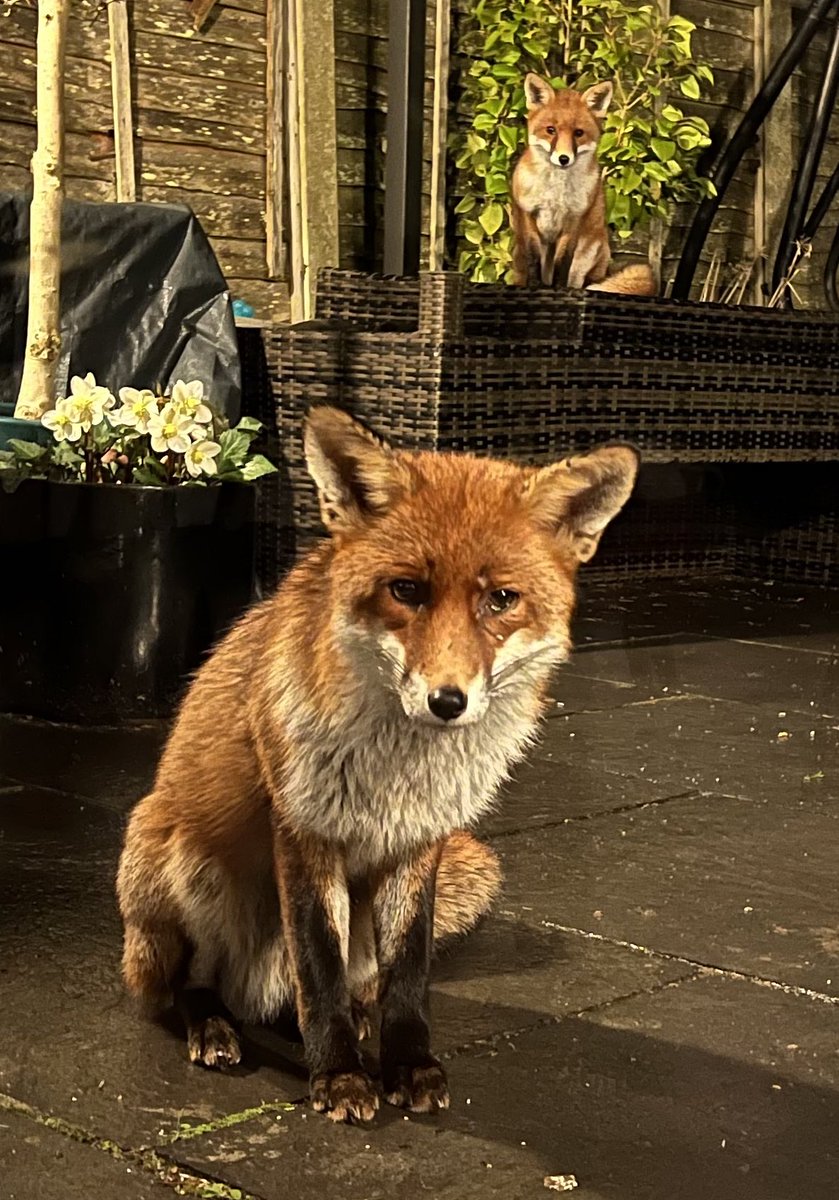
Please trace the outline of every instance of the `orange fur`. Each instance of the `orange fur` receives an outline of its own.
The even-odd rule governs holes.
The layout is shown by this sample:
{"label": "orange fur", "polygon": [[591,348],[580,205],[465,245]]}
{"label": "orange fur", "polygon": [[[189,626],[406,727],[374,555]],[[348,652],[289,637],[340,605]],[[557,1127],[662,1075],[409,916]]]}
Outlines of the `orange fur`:
{"label": "orange fur", "polygon": [[550,287],[556,282],[574,288],[594,287],[598,290],[653,295],[656,287],[648,268],[632,268],[607,278],[611,255],[606,221],[602,173],[597,161],[597,149],[612,93],[612,83],[599,83],[582,92],[571,89],[557,90],[537,75],[526,76],[528,146],[517,163],[512,178],[512,223],[514,235],[513,275],[515,285],[522,286],[539,282]]}
{"label": "orange fur", "polygon": [[[196,673],[160,761],[153,791],[133,810],[116,881],[125,930],[123,973],[128,990],[154,1003],[180,988],[218,991],[230,1012],[246,1020],[272,1020],[284,1005],[294,1003],[317,1063],[315,1103],[343,1117],[370,1111],[370,1086],[343,1057],[340,1071],[325,1070],[338,1053],[325,1032],[350,1020],[351,999],[369,1001],[380,971],[398,972],[402,945],[428,912],[429,883],[437,872],[432,931],[437,938],[464,932],[488,909],[501,884],[496,856],[462,827],[477,820],[534,733],[551,667],[567,654],[577,566],[593,555],[603,528],[628,499],[638,465],[634,450],[618,446],[537,469],[459,455],[396,452],[337,410],[316,409],[307,422],[306,455],[332,536],[291,571],[276,595],[248,612]],[[217,1013],[195,1016],[188,1020],[191,1057],[208,1065],[239,1061],[235,1032]],[[466,709],[453,720],[434,716],[433,691],[453,685],[463,690]],[[412,1105],[443,1104],[444,1083],[405,1086]],[[407,579],[423,589],[420,603],[406,604],[393,584]],[[327,1021],[318,1003],[318,980],[332,992]]]}

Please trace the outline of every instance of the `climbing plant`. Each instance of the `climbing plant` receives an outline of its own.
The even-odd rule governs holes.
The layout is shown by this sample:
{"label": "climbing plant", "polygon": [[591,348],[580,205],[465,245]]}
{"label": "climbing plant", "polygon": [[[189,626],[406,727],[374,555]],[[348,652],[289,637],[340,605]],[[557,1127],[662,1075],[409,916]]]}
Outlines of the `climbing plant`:
{"label": "climbing plant", "polygon": [[713,184],[697,172],[698,159],[710,140],[707,122],[684,112],[680,102],[700,100],[703,86],[714,83],[711,67],[692,58],[691,36],[696,26],[681,16],[666,17],[657,5],[636,5],[620,0],[473,0],[459,27],[458,50],[464,62],[461,84],[460,125],[451,142],[457,174],[457,229],[460,270],[481,283],[509,279],[512,245],[509,211],[510,180],[514,162],[526,143],[524,77],[530,70],[550,80],[554,87],[585,87],[610,78],[615,84],[614,100],[605,121],[598,157],[604,171],[608,224],[623,239],[654,217],[666,218],[673,203],[695,201],[713,192]]}

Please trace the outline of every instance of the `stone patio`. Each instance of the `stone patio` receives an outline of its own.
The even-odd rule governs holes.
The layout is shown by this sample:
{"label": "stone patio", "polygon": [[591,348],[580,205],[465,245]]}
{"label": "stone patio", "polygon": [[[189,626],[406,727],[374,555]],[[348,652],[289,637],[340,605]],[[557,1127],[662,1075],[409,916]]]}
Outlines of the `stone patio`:
{"label": "stone patio", "polygon": [[163,728],[78,729],[0,718],[0,1200],[135,1200],[181,1194],[237,1200],[383,1200],[398,1197],[537,1199],[576,1179],[578,1200],[833,1200],[839,1195],[839,596],[711,579],[695,586],[591,586],[583,597],[577,628],[578,654],[559,677],[544,739],[484,829],[503,857],[508,886],[496,912],[475,935],[436,964],[433,993],[435,1043],[449,1069],[453,1108],[435,1119],[386,1110],[372,1127],[337,1127],[307,1109],[299,1046],[265,1030],[251,1032],[246,1067],[223,1076],[191,1068],[176,1028],[142,1023],[122,994],[118,976],[119,936],[112,881],[124,815],[151,779]]}

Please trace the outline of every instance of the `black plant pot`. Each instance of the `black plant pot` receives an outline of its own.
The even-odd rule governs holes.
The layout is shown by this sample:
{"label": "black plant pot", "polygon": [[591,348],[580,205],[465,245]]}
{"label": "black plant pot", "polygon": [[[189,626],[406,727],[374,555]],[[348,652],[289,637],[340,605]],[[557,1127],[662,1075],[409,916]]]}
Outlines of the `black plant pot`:
{"label": "black plant pot", "polygon": [[0,492],[0,710],[57,720],[102,724],[171,714],[188,678],[217,639],[253,599],[256,490],[253,485],[160,488],[51,482],[30,479],[12,493]]}

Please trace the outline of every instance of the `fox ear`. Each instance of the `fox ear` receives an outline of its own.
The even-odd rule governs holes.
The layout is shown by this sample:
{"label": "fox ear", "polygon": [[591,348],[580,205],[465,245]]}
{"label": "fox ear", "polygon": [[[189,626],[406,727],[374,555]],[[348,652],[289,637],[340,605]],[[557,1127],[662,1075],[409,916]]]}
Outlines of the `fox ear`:
{"label": "fox ear", "polygon": [[597,548],[602,532],[629,499],[636,480],[640,459],[638,452],[630,445],[609,445],[585,455],[571,457],[531,473],[525,485],[525,501],[536,524],[570,541],[571,551],[579,561],[585,562],[592,558]]}
{"label": "fox ear", "polygon": [[534,73],[528,73],[525,78],[524,83],[525,94],[528,110],[532,110],[542,106],[554,99],[556,94],[554,88],[542,78]]}
{"label": "fox ear", "polygon": [[609,108],[613,94],[613,85],[611,81],[607,81],[590,86],[583,94],[582,98],[597,119],[604,118]]}
{"label": "fox ear", "polygon": [[322,519],[330,532],[348,528],[366,519],[386,512],[408,486],[407,472],[394,451],[386,443],[342,411],[331,407],[319,407],[309,410],[304,427],[304,451],[308,470],[318,489]]}

